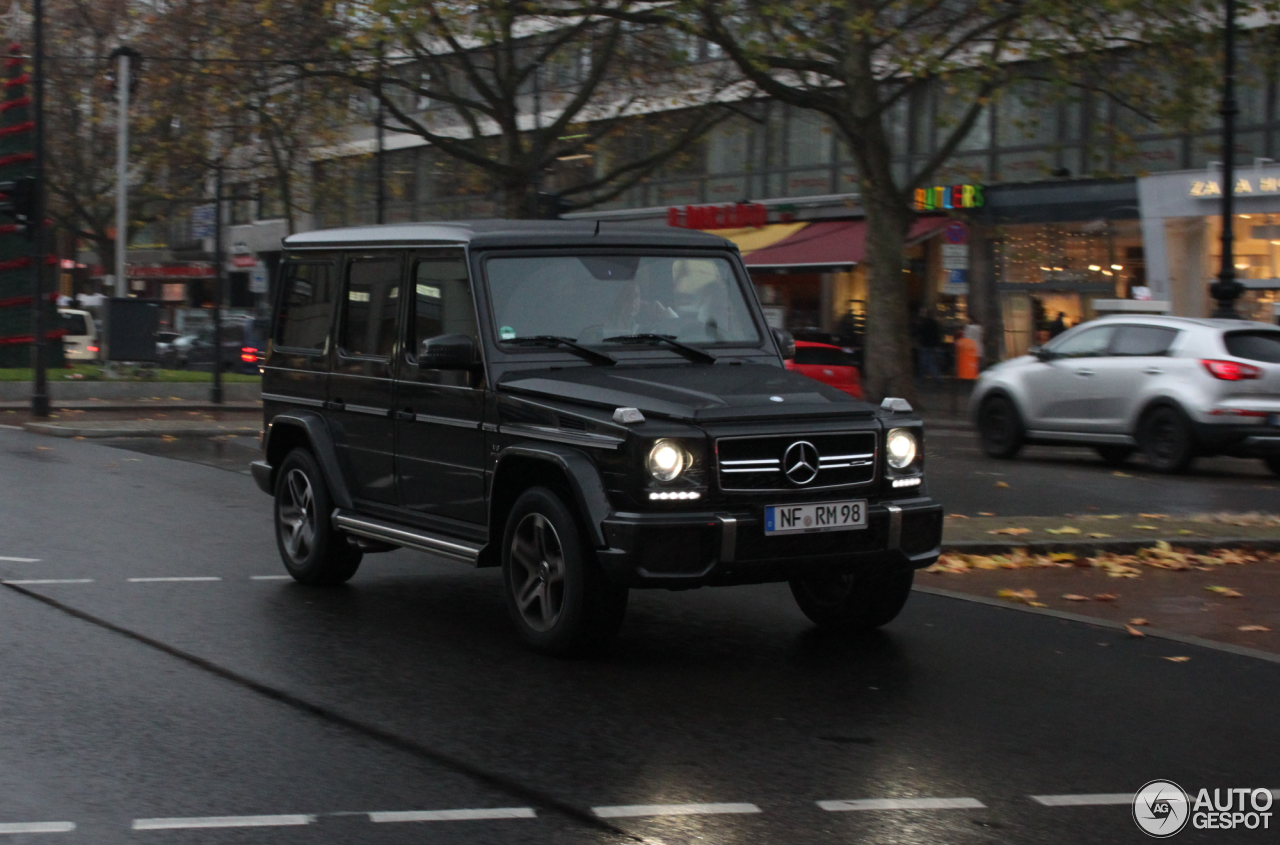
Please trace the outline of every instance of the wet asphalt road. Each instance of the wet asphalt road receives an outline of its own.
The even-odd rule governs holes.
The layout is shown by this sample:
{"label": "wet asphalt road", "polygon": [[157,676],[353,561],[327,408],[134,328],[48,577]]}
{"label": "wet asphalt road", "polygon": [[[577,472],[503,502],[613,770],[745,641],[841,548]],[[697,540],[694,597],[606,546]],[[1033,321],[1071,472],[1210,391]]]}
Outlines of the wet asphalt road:
{"label": "wet asphalt road", "polygon": [[[737,843],[1140,842],[1127,806],[1044,807],[1029,796],[1128,792],[1157,777],[1188,787],[1280,786],[1280,664],[1152,639],[1132,640],[1091,626],[922,594],[882,633],[854,640],[818,635],[794,607],[785,586],[635,593],[621,640],[609,656],[566,662],[525,653],[508,629],[494,570],[472,570],[407,551],[371,556],[346,588],[314,591],[280,579],[267,499],[239,472],[109,447],[0,430],[0,559],[0,577],[13,583],[0,597],[0,824],[65,823],[68,833],[6,834],[3,841],[120,843],[681,842]],[[1105,470],[1040,459],[996,467],[1010,482],[1080,472],[1072,489],[1129,483]],[[816,802],[884,798],[969,798],[954,808],[830,811]],[[933,463],[936,492],[966,489],[975,465],[959,442]],[[511,818],[374,823],[368,813],[506,808]],[[597,818],[592,807],[674,804],[724,805],[714,814]],[[263,827],[161,830],[157,819],[266,816]],[[1220,498],[1253,495],[1265,477],[1226,473],[1201,485]],[[1178,842],[1265,842],[1275,834],[1187,831]],[[222,463],[252,450],[224,441]]]}

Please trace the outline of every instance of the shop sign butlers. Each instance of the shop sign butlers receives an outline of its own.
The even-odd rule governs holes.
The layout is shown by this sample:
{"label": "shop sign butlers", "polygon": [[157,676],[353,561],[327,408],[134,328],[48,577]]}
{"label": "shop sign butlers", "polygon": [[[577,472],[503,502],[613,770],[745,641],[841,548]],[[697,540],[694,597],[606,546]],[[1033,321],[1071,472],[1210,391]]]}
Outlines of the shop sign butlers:
{"label": "shop sign butlers", "polygon": [[984,206],[983,186],[975,184],[959,184],[916,189],[914,195],[914,210],[919,211],[980,208]]}
{"label": "shop sign butlers", "polygon": [[767,206],[757,203],[738,203],[729,205],[670,207],[667,213],[667,221],[670,226],[701,230],[754,227],[764,227],[767,223]]}

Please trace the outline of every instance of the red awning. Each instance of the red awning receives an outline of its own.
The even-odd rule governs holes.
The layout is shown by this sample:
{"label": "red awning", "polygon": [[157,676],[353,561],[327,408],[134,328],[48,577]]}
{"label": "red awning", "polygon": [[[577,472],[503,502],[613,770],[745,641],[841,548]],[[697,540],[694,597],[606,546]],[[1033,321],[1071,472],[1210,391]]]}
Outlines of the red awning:
{"label": "red awning", "polygon": [[[772,245],[753,252],[743,259],[749,268],[794,268],[802,271],[807,268],[857,265],[866,258],[866,222],[859,221],[827,221],[811,223],[803,229]],[[951,221],[944,217],[917,218],[908,233],[908,243],[915,243],[943,228]]]}

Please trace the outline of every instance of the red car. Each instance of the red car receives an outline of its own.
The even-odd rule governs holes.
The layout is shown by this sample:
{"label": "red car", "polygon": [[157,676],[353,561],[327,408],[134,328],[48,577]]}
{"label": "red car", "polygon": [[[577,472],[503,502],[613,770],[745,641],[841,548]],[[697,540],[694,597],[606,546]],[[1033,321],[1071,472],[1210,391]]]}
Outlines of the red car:
{"label": "red car", "polygon": [[837,346],[814,342],[796,341],[795,359],[784,361],[787,368],[829,385],[859,399],[863,397],[860,374],[853,362],[853,356]]}

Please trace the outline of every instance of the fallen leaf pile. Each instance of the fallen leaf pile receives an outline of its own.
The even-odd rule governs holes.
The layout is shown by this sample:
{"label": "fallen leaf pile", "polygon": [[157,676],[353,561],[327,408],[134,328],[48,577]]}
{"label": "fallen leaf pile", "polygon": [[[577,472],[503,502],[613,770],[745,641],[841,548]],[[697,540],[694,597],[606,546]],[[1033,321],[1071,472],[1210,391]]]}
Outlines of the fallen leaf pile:
{"label": "fallen leaf pile", "polygon": [[[936,563],[923,571],[932,573],[962,574],[975,570],[1090,567],[1104,570],[1111,577],[1135,578],[1140,576],[1143,567],[1177,571],[1213,571],[1214,567],[1272,561],[1280,563],[1280,552],[1272,552],[1238,549],[1218,549],[1202,553],[1174,547],[1164,540],[1131,554],[1103,553],[1087,556],[1066,552],[1033,555],[1023,548],[1013,549],[1003,554],[985,555],[951,553],[942,555]],[[1234,591],[1226,587],[1209,587],[1210,591],[1232,598]],[[1026,529],[999,529],[996,533],[1008,534],[1025,533]]]}
{"label": "fallen leaf pile", "polygon": [[1016,590],[1010,589],[1002,589],[997,592],[997,596],[1018,603],[1024,603],[1033,607],[1047,607],[1047,605],[1041,602],[1035,601],[1037,594],[1035,590],[1029,589]]}

